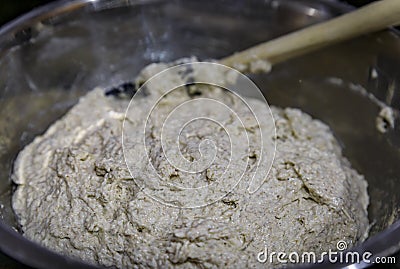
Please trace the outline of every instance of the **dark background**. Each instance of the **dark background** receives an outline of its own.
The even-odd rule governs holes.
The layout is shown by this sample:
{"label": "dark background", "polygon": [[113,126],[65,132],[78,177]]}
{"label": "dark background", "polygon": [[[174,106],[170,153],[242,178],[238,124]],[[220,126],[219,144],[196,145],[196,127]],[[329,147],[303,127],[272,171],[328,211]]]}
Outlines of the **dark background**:
{"label": "dark background", "polygon": [[[38,6],[51,2],[53,0],[0,0],[0,26],[23,14]],[[29,267],[24,266],[9,258],[0,253],[0,269],[29,269]],[[372,2],[375,0],[342,0],[342,1],[358,7]],[[386,268],[383,266],[374,266],[373,269]],[[400,260],[400,256],[398,254],[397,259]]]}

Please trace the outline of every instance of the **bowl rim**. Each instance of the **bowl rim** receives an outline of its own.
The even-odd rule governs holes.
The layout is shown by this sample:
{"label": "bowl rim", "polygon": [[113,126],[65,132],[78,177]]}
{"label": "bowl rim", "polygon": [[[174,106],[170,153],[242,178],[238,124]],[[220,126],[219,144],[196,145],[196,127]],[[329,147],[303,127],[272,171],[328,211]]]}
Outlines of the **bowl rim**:
{"label": "bowl rim", "polygon": [[[24,237],[13,228],[6,224],[0,218],[0,251],[13,259],[26,265],[38,268],[83,268],[92,269],[100,267],[86,263],[80,260],[65,256],[48,249],[43,246]],[[85,8],[91,7],[90,12],[97,12],[96,4],[108,1],[106,0],[57,0],[36,8],[25,14],[14,19],[0,27],[0,43],[10,35],[12,35],[25,28],[31,26],[35,23]],[[361,253],[368,251],[374,255],[370,258],[392,255],[400,249],[400,220],[397,220],[386,229],[374,235],[359,245],[349,250]],[[350,265],[354,268],[363,268],[369,265],[360,263],[350,264],[334,264],[324,261],[323,263],[303,265],[299,265],[294,268],[341,268]],[[355,8],[351,6],[340,2],[336,0],[314,0],[337,8],[344,13]],[[131,0],[127,1],[117,0],[113,2],[123,2],[125,5],[142,4],[155,0]],[[398,31],[392,30],[398,36],[400,36]],[[270,1],[282,1],[280,0],[267,0]]]}

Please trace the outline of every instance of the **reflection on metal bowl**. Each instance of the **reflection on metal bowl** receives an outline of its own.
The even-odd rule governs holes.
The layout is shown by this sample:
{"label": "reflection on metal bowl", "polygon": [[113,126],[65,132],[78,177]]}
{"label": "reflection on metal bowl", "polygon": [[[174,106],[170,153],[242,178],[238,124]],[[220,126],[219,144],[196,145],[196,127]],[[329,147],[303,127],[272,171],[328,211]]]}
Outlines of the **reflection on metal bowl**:
{"label": "reflection on metal bowl", "polygon": [[[348,6],[332,1],[315,0],[287,1],[211,1],[179,0],[175,1],[153,0],[134,1],[77,0],[56,2],[35,10],[0,28],[0,158],[0,218],[0,249],[17,260],[35,267],[53,268],[55,263],[60,268],[86,267],[90,266],[52,252],[26,240],[20,233],[12,211],[10,201],[13,188],[9,177],[14,159],[19,150],[64,113],[87,91],[98,85],[106,87],[131,80],[147,63],[172,60],[196,54],[200,59],[219,58],[310,24],[325,20],[350,10]],[[365,175],[368,182],[371,202],[369,214],[372,225],[369,240],[356,247],[357,251],[368,250],[377,256],[391,255],[400,248],[400,223],[398,217],[400,202],[399,180],[400,176],[400,123],[397,117],[393,128],[382,134],[376,129],[375,122],[382,104],[391,105],[397,112],[400,108],[399,70],[400,58],[400,36],[393,30],[365,36],[280,64],[268,75],[250,76],[263,91],[269,103],[274,105],[297,107],[329,124],[342,144],[346,155],[358,171]],[[313,266],[336,267],[341,265],[330,264]]]}

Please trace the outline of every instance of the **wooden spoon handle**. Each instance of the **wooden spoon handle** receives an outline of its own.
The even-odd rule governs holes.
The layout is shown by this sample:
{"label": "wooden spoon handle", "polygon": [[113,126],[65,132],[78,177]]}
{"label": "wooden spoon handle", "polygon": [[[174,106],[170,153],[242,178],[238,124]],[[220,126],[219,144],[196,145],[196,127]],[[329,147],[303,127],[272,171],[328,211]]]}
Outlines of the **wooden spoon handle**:
{"label": "wooden spoon handle", "polygon": [[392,26],[400,24],[400,0],[381,0],[351,12],[330,20],[314,25],[255,46],[227,57],[220,60],[220,63],[233,67],[244,66],[249,67],[250,63],[259,60],[266,60],[272,65],[289,59],[296,56],[354,37],[364,34],[374,32]]}

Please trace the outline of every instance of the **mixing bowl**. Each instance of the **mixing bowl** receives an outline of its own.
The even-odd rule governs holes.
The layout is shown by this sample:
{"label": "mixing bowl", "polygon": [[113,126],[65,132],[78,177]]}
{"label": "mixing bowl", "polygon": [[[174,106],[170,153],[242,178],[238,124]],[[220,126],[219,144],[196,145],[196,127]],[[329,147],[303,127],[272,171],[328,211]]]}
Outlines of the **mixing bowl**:
{"label": "mixing bowl", "polygon": [[[133,79],[140,69],[150,62],[171,61],[181,57],[196,55],[201,59],[218,58],[316,22],[325,20],[352,9],[333,0],[272,1],[264,0],[201,0],[176,0],[172,1],[156,0],[76,0],[55,2],[31,12],[0,28],[0,250],[21,262],[34,267],[47,268],[66,268],[91,267],[82,262],[61,256],[25,239],[21,234],[11,207],[11,196],[14,189],[10,179],[13,161],[20,150],[77,102],[78,98],[96,86],[110,87]],[[371,227],[369,239],[354,249],[361,252],[368,250],[375,256],[391,255],[400,248],[400,222],[398,218],[400,202],[400,130],[398,116],[400,105],[400,35],[394,30],[388,30],[356,39],[306,55],[276,66],[271,74],[250,75],[252,79],[262,90],[269,103],[274,105],[297,107],[328,123],[343,146],[344,152],[355,168],[367,178],[371,202],[369,209]],[[376,127],[376,120],[381,108],[386,105],[393,106],[395,113],[395,127],[380,133]],[[311,266],[340,267],[340,263]]]}

